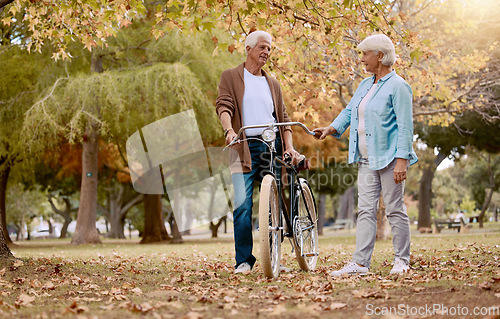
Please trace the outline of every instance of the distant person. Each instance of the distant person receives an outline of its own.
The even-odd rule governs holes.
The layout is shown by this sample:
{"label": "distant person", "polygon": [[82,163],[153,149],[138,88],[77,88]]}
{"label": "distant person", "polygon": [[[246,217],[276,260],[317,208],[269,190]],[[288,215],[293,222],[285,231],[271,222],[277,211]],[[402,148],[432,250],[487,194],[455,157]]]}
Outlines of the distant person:
{"label": "distant person", "polygon": [[329,126],[313,130],[321,133],[318,139],[324,139],[329,135],[339,138],[350,126],[348,163],[358,163],[358,211],[356,237],[356,248],[351,261],[342,269],[331,272],[332,276],[338,277],[343,275],[366,274],[369,270],[376,237],[378,202],[382,192],[388,220],[392,229],[395,257],[391,274],[401,273],[409,270],[410,252],[410,231],[409,220],[404,202],[404,183],[409,165],[417,163],[417,157],[413,149],[412,89],[392,68],[396,58],[394,45],[387,36],[380,34],[367,37],[357,46],[363,53],[361,61],[372,76],[363,80],[347,106]]}
{"label": "distant person", "polygon": [[[262,31],[254,31],[247,36],[245,43],[246,55],[246,61],[238,66],[224,71],[221,76],[218,96],[216,102],[216,110],[224,130],[227,145],[235,138],[237,133],[242,126],[276,123],[291,122],[286,112],[280,85],[276,79],[265,72],[262,68],[268,60],[271,51],[272,37],[269,33]],[[232,159],[231,167],[232,179],[235,191],[234,208],[233,214],[234,222],[235,256],[236,261],[235,273],[245,273],[251,271],[256,260],[252,253],[253,248],[252,227],[253,188],[255,181],[261,181],[265,172],[269,167],[269,161],[270,155],[268,147],[262,142],[255,139],[236,144],[232,147],[239,157]],[[292,163],[296,164],[301,155],[293,149],[292,132],[290,126],[280,127],[276,140],[276,148],[281,156],[282,149],[292,157]],[[245,130],[246,138],[262,135],[264,128]]]}
{"label": "distant person", "polygon": [[465,215],[461,209],[458,214],[455,217],[454,221],[457,222],[461,222],[463,220],[464,223],[467,224],[466,216]]}

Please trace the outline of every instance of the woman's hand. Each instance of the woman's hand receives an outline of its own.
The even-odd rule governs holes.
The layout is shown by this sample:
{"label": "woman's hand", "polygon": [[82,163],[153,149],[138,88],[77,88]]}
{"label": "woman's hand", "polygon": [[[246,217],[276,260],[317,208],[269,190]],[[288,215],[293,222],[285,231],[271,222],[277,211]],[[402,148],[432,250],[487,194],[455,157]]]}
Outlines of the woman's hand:
{"label": "woman's hand", "polygon": [[394,180],[396,184],[398,184],[402,182],[406,179],[407,171],[407,159],[397,158],[396,160],[396,164],[394,170]]}
{"label": "woman's hand", "polygon": [[314,129],[314,130],[312,131],[316,133],[315,138],[321,140],[325,139],[327,136],[333,134],[337,132],[336,129],[331,126],[326,126],[328,127],[323,127]]}

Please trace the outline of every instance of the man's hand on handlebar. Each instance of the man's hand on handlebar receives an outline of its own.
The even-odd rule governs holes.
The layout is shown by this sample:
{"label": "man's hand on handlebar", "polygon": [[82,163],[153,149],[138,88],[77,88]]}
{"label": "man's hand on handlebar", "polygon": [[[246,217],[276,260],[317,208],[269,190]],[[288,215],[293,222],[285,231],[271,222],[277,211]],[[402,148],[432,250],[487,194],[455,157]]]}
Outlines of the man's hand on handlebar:
{"label": "man's hand on handlebar", "polygon": [[286,150],[285,151],[283,155],[284,155],[288,154],[291,158],[292,160],[291,164],[293,165],[297,165],[299,162],[305,158],[305,156],[301,154],[294,149],[292,148],[290,148]]}
{"label": "man's hand on handlebar", "polygon": [[226,143],[226,145],[229,145],[234,139],[237,135],[234,131],[233,129],[230,129],[227,134],[225,139]]}
{"label": "man's hand on handlebar", "polygon": [[325,139],[327,136],[333,134],[337,132],[336,129],[331,126],[326,126],[328,127],[323,127],[314,129],[313,132],[316,133],[315,138],[321,140]]}

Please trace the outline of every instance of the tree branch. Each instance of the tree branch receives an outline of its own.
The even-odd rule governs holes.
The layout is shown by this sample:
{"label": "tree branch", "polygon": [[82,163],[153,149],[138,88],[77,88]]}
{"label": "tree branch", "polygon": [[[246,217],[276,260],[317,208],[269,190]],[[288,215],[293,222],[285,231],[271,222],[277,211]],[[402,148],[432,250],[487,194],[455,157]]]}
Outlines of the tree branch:
{"label": "tree branch", "polygon": [[103,212],[103,214],[109,218],[110,214],[109,210],[108,210],[103,206],[101,204],[97,203],[97,208]]}
{"label": "tree branch", "polygon": [[13,0],[0,0],[0,14],[3,11],[4,7],[13,2],[15,1]]}
{"label": "tree branch", "polygon": [[144,199],[144,195],[142,194],[140,194],[130,201],[124,206],[121,208],[120,212],[120,216],[124,216],[128,211],[131,208],[139,203]]}
{"label": "tree branch", "polygon": [[463,109],[440,109],[436,110],[432,110],[426,111],[414,112],[413,116],[419,116],[432,115],[446,113],[457,113],[462,112],[465,110]]}
{"label": "tree branch", "polygon": [[57,209],[54,203],[53,202],[53,197],[54,197],[52,193],[50,193],[47,195],[48,201],[49,202],[51,206],[54,211],[55,212],[60,215],[63,216],[63,212],[61,210]]}
{"label": "tree branch", "polygon": [[241,29],[245,35],[246,36],[248,36],[248,34],[244,28],[242,24],[241,19],[239,13],[237,13],[237,19]]}

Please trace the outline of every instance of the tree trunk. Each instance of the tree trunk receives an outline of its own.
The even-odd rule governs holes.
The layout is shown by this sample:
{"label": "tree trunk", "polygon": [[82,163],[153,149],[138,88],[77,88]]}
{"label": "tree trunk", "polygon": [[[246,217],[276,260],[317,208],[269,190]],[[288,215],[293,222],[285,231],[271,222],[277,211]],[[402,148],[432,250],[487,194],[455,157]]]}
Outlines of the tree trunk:
{"label": "tree trunk", "polygon": [[72,244],[101,243],[96,227],[97,209],[98,172],[98,145],[99,135],[97,125],[89,121],[83,143],[82,164],[82,178],[80,200],[80,204],[78,212],[75,233],[72,239]]}
{"label": "tree trunk", "polygon": [[488,207],[491,201],[493,193],[495,189],[495,174],[493,170],[492,171],[491,160],[491,154],[488,154],[488,170],[487,168],[488,173],[490,190],[489,194],[486,199],[482,206],[481,212],[478,218],[479,224],[479,228],[483,228],[483,220]]}
{"label": "tree trunk", "polygon": [[[82,162],[82,178],[80,198],[80,204],[77,219],[75,233],[72,239],[72,244],[101,243],[96,226],[97,213],[98,173],[98,142],[100,137],[98,123],[93,119],[89,118],[87,124],[86,130],[83,139]],[[91,72],[99,73],[103,73],[102,59],[102,55],[94,51],[91,56]],[[99,114],[100,106],[96,103],[96,114]]]}
{"label": "tree trunk", "polygon": [[72,209],[70,200],[64,196],[63,200],[66,206],[64,210],[59,210],[55,205],[52,200],[53,196],[52,194],[48,194],[48,200],[54,212],[63,217],[64,219],[63,225],[61,231],[59,239],[60,238],[66,238],[67,234],[67,231],[68,227],[72,220],[71,215],[70,216]]}
{"label": "tree trunk", "polygon": [[483,222],[484,217],[488,207],[491,201],[494,190],[495,189],[491,188],[486,200],[482,207],[480,215],[478,217],[479,224],[479,228],[483,228],[484,227]]}
{"label": "tree trunk", "polygon": [[0,218],[0,223],[1,229],[0,229],[3,234],[2,238],[3,238],[0,244],[5,243],[5,245],[11,244],[12,241],[8,233],[6,218],[6,195],[8,179],[10,174],[11,167],[8,163],[4,163],[5,166],[3,168],[0,172]]}
{"label": "tree trunk", "polygon": [[[0,232],[0,259],[14,258],[14,257],[11,251],[8,246],[3,232]],[[0,226],[3,227],[3,224],[0,219]]]}
{"label": "tree trunk", "polygon": [[385,203],[384,205],[382,193],[379,200],[379,206],[377,214],[377,221],[376,240],[387,240],[389,236],[390,232],[390,227],[386,214]]}
{"label": "tree trunk", "polygon": [[162,211],[161,194],[144,194],[144,201],[145,221],[143,237],[140,243],[143,244],[155,242],[159,242],[170,239],[168,235],[164,226],[162,215]]}
{"label": "tree trunk", "polygon": [[[120,238],[124,240],[125,236],[124,232],[126,215],[130,209],[144,199],[142,194],[137,196],[128,202],[123,205],[123,185],[120,184],[121,190],[117,196],[111,195],[109,201],[109,210],[106,215],[110,223],[110,229],[108,233],[108,238]],[[163,234],[161,238],[166,238]],[[168,235],[166,239],[168,239]]]}
{"label": "tree trunk", "polygon": [[110,215],[110,229],[107,235],[108,238],[115,238],[124,239],[125,237],[124,231],[125,223],[125,215],[123,215],[119,213],[115,213]]}
{"label": "tree trunk", "polygon": [[218,224],[214,224],[211,220],[210,225],[210,229],[212,233],[212,238],[218,238],[218,230],[223,222],[224,222],[227,217],[228,216],[223,216],[225,217],[221,217],[217,223]]}
{"label": "tree trunk", "polygon": [[16,241],[19,241],[23,239],[24,238],[23,229],[20,225],[14,224],[17,230],[16,233]]}
{"label": "tree trunk", "polygon": [[69,217],[65,217],[64,220],[61,231],[59,239],[60,238],[66,238],[67,236],[67,232],[69,224],[72,222],[72,218],[68,216]]}
{"label": "tree trunk", "polygon": [[317,224],[318,228],[318,235],[323,235],[323,230],[325,222],[326,208],[326,201],[327,195],[323,193],[320,193],[319,197],[318,206],[318,217],[317,215],[318,220]]}
{"label": "tree trunk", "polygon": [[434,176],[436,170],[439,165],[448,155],[440,152],[432,163],[429,163],[423,167],[422,174],[420,181],[419,192],[419,208],[418,225],[418,229],[431,229],[431,217],[430,212],[432,201],[432,183]]}
{"label": "tree trunk", "polygon": [[0,215],[3,215],[0,219],[0,259],[14,258],[12,253],[8,246],[8,243],[11,242],[6,226],[5,218],[6,214],[5,205],[6,194],[6,190],[8,178],[10,171],[10,167],[6,166],[5,169],[0,172]]}
{"label": "tree trunk", "polygon": [[107,232],[107,237],[112,238],[117,238],[124,239],[125,237],[124,233],[125,219],[125,215],[123,214],[121,209],[124,190],[123,185],[117,185],[118,189],[116,190],[114,186],[109,190],[108,199],[108,204],[107,217],[110,224],[110,228],[108,234]]}
{"label": "tree trunk", "polygon": [[183,243],[182,235],[179,230],[175,219],[175,215],[173,213],[170,220],[170,225],[173,238],[172,242],[175,243]]}
{"label": "tree trunk", "polygon": [[49,217],[47,220],[48,226],[49,236],[52,237],[54,232],[54,228],[50,219]]}

